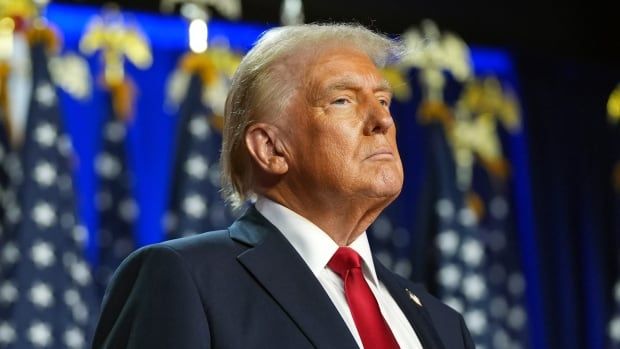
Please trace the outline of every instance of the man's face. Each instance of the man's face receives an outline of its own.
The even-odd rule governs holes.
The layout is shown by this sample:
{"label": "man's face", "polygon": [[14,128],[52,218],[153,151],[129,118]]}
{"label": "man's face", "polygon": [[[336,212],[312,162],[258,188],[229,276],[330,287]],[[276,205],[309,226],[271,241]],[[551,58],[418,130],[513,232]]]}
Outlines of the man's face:
{"label": "man's face", "polygon": [[395,139],[395,126],[389,110],[392,95],[387,84],[374,64],[368,56],[355,49],[344,47],[330,47],[313,56],[303,67],[302,80],[283,120],[289,136],[286,141],[291,155],[288,174],[295,194],[306,194],[321,200],[340,199],[369,199],[387,204],[399,195],[403,181],[403,170]]}

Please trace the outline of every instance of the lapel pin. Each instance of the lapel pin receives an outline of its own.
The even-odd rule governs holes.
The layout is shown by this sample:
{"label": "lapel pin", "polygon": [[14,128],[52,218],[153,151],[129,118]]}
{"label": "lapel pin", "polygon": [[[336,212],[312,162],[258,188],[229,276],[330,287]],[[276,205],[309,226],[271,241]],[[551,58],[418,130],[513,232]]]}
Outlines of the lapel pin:
{"label": "lapel pin", "polygon": [[422,307],[422,304],[419,298],[408,289],[406,287],[406,292],[407,292],[410,299],[419,306]]}

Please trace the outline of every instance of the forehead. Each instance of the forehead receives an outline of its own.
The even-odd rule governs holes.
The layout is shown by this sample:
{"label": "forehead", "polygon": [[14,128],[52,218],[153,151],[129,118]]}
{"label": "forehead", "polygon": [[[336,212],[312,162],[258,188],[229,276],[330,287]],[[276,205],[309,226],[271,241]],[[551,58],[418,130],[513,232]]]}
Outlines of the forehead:
{"label": "forehead", "polygon": [[389,86],[374,63],[368,55],[356,48],[344,46],[334,46],[323,48],[318,51],[310,52],[303,61],[304,61],[302,78],[303,84],[312,94],[329,89],[337,89],[356,88],[361,89],[366,87],[376,90],[390,90]]}

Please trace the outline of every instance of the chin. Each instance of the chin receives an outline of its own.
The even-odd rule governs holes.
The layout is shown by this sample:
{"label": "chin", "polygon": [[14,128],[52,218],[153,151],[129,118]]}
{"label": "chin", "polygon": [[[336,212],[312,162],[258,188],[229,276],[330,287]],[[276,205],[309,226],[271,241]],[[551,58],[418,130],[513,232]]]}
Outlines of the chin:
{"label": "chin", "polygon": [[403,176],[402,171],[382,171],[379,175],[377,179],[375,179],[376,183],[376,188],[378,195],[384,197],[394,199],[399,195],[402,189],[403,185]]}
{"label": "chin", "polygon": [[402,182],[394,183],[390,185],[384,185],[388,183],[381,183],[384,184],[378,187],[376,185],[370,192],[368,196],[380,200],[384,200],[389,203],[398,197],[402,189]]}

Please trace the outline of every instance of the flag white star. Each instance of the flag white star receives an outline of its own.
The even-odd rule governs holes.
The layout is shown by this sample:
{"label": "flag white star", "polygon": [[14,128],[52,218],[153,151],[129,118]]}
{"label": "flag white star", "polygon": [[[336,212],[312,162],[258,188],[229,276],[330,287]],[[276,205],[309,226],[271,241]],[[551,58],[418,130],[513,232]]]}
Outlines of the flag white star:
{"label": "flag white star", "polygon": [[55,182],[56,178],[56,171],[49,162],[41,162],[34,168],[34,177],[35,181],[41,185],[46,187],[50,185]]}
{"label": "flag white star", "polygon": [[66,229],[69,229],[73,227],[75,223],[75,218],[73,213],[71,212],[65,212],[61,214],[61,220],[60,218],[61,226]]}
{"label": "flag white star", "polygon": [[86,244],[88,237],[88,232],[85,226],[81,224],[76,224],[78,225],[75,225],[72,231],[72,236],[74,240],[79,246],[83,246]]}
{"label": "flag white star", "polygon": [[63,255],[62,259],[63,263],[67,269],[70,269],[72,265],[78,262],[78,258],[77,257],[74,253],[70,252],[65,252]]}
{"label": "flag white star", "polygon": [[[21,181],[23,173],[21,163],[18,154],[15,152],[9,154],[4,160],[4,166],[6,170],[9,175],[9,177],[17,181]],[[36,132],[35,135],[36,137]]]}
{"label": "flag white star", "polygon": [[514,295],[518,296],[522,294],[524,292],[525,288],[525,281],[523,276],[519,273],[514,273],[509,277],[508,282],[508,290]]}
{"label": "flag white star", "polygon": [[612,341],[616,343],[620,343],[620,316],[616,316],[609,322],[608,329],[609,336],[612,340]]}
{"label": "flag white star", "polygon": [[411,235],[408,230],[402,227],[398,227],[392,231],[392,240],[393,246],[399,249],[401,248],[405,248],[409,245],[410,241],[410,237]]}
{"label": "flag white star", "polygon": [[12,264],[16,262],[19,258],[20,256],[20,252],[19,250],[13,242],[8,242],[2,249],[2,261],[8,264]]}
{"label": "flag white star", "polygon": [[493,340],[494,348],[510,348],[510,339],[506,332],[500,329],[495,333],[493,335]]}
{"label": "flag white star", "polygon": [[502,264],[498,263],[490,266],[489,270],[487,274],[491,283],[498,285],[503,283],[506,281],[507,275],[505,268]]}
{"label": "flag white star", "polygon": [[183,210],[189,215],[195,218],[199,218],[203,217],[206,213],[206,209],[207,209],[205,201],[197,194],[193,194],[186,197],[183,201]]}
{"label": "flag white star", "polygon": [[35,93],[35,98],[37,102],[43,106],[48,107],[53,106],[56,100],[56,93],[54,88],[49,82],[40,83],[36,88]]}
{"label": "flag white star", "polygon": [[473,334],[479,335],[483,333],[486,328],[487,324],[487,319],[485,315],[481,310],[476,309],[465,313],[464,318],[465,322]]}
{"label": "flag white star", "polygon": [[21,211],[18,205],[14,204],[10,204],[6,209],[6,213],[7,221],[13,224],[17,223],[20,219],[21,217]]}
{"label": "flag white star", "polygon": [[113,121],[115,122],[108,123],[105,129],[105,137],[109,140],[113,142],[118,142],[122,141],[125,137],[126,132],[125,127],[122,123],[118,121]]}
{"label": "flag white star", "polygon": [[58,177],[58,186],[60,190],[67,192],[72,190],[73,185],[71,176],[64,174]]}
{"label": "flag white star", "polygon": [[435,209],[438,215],[442,220],[447,221],[451,220],[454,216],[455,209],[453,204],[451,200],[444,198],[442,198],[437,201]]}
{"label": "flag white star", "polygon": [[216,188],[220,188],[221,186],[220,166],[218,162],[214,162],[209,168],[209,175],[208,173],[210,183]]}
{"label": "flag white star", "polygon": [[73,348],[80,348],[84,347],[85,341],[83,332],[79,328],[75,327],[71,327],[65,331],[64,336],[64,342],[68,347]]}
{"label": "flag white star", "polygon": [[407,258],[402,258],[396,262],[392,268],[394,272],[401,276],[405,278],[409,278],[410,274],[411,276],[412,266],[410,260]]}
{"label": "flag white star", "polygon": [[45,147],[50,147],[56,142],[57,138],[57,131],[51,124],[47,123],[43,123],[36,128],[34,132],[34,137],[37,143]]}
{"label": "flag white star", "polygon": [[465,296],[469,299],[474,300],[479,300],[484,295],[486,291],[486,287],[484,283],[483,279],[480,275],[476,274],[471,274],[464,277],[463,282],[463,292]]}
{"label": "flag white star", "polygon": [[524,326],[527,316],[523,308],[519,306],[514,306],[510,311],[508,315],[508,323],[513,329],[518,330],[519,330]]}
{"label": "flag white star", "polygon": [[117,257],[122,258],[126,256],[133,251],[133,243],[131,239],[130,238],[122,237],[123,238],[119,238],[115,239],[113,249],[113,254]]}
{"label": "flag white star", "polygon": [[456,232],[450,229],[451,230],[445,230],[438,234],[436,239],[437,245],[443,254],[447,256],[452,256],[456,251],[458,247],[459,242],[459,238]]}
{"label": "flag white star", "polygon": [[79,293],[77,290],[73,289],[69,289],[65,291],[64,296],[64,300],[67,305],[72,306],[73,306],[81,302],[81,298]]}
{"label": "flag white star", "polygon": [[42,268],[51,266],[55,261],[55,256],[52,245],[50,243],[43,241],[36,241],[31,249],[31,257],[33,261],[37,266]]}
{"label": "flag white star", "polygon": [[372,230],[371,230],[376,239],[383,240],[388,239],[391,235],[392,229],[393,229],[391,221],[387,218],[381,214],[375,221],[372,225]]}
{"label": "flag white star", "polygon": [[461,224],[466,227],[470,227],[474,226],[477,222],[477,218],[476,215],[472,209],[465,207],[467,208],[463,208],[459,211],[459,215],[458,217]]}
{"label": "flag white star", "polygon": [[32,213],[32,219],[39,225],[45,228],[48,228],[53,225],[56,221],[56,214],[53,207],[49,204],[44,202],[39,202],[34,206]]}
{"label": "flag white star", "polygon": [[447,305],[455,310],[460,313],[462,313],[464,309],[464,305],[461,299],[454,297],[443,298],[443,302]]}
{"label": "flag white star", "polygon": [[120,202],[118,208],[120,217],[122,217],[125,221],[130,222],[134,222],[138,214],[138,207],[135,201],[131,198],[126,198]]}
{"label": "flag white star", "polygon": [[478,266],[483,259],[484,255],[484,251],[481,243],[476,240],[472,239],[467,239],[461,247],[461,257],[466,264],[472,267]]}
{"label": "flag white star", "polygon": [[4,281],[0,286],[0,303],[11,303],[17,300],[18,296],[18,291],[14,284],[13,283],[9,281]]}
{"label": "flag white star", "polygon": [[167,211],[164,216],[163,221],[163,225],[166,231],[170,232],[176,230],[176,229],[178,225],[178,219],[177,215],[173,212],[171,211]]}
{"label": "flag white star", "polygon": [[60,134],[58,138],[58,149],[61,154],[65,156],[69,156],[72,154],[73,148],[71,140],[67,134]]}
{"label": "flag white star", "polygon": [[41,307],[46,308],[50,306],[54,303],[54,299],[51,288],[46,283],[40,282],[35,282],[33,286],[29,291],[29,298],[34,305]]}
{"label": "flag white star", "polygon": [[28,330],[28,338],[35,346],[40,347],[47,347],[51,345],[53,340],[51,332],[51,329],[49,324],[43,322],[37,321],[30,326]]}
{"label": "flag white star", "polygon": [[86,324],[89,315],[88,308],[81,302],[76,304],[72,307],[72,314],[74,318],[78,323],[82,324]]}
{"label": "flag white star", "polygon": [[15,340],[16,336],[16,334],[15,330],[10,324],[6,322],[2,322],[1,324],[0,322],[0,344],[7,344],[11,343]]}
{"label": "flag white star", "polygon": [[490,205],[490,212],[492,216],[499,220],[505,219],[509,211],[509,207],[507,202],[505,198],[501,196],[497,196],[492,199]]}
{"label": "flag white star", "polygon": [[210,133],[210,128],[207,117],[201,114],[193,116],[188,126],[190,133],[194,136],[199,139],[205,139]]}
{"label": "flag white star", "polygon": [[453,289],[457,287],[461,278],[461,270],[457,266],[453,264],[449,264],[441,268],[438,275],[439,277],[439,282],[443,285],[448,288]]}
{"label": "flag white star", "polygon": [[96,169],[98,174],[107,179],[112,179],[118,176],[122,170],[122,166],[118,159],[110,154],[106,153],[102,153],[97,156],[95,163]]}
{"label": "flag white star", "polygon": [[391,253],[390,253],[386,250],[379,250],[377,251],[376,252],[376,256],[379,261],[385,266],[391,269],[393,264],[393,258]]}
{"label": "flag white star", "polygon": [[83,286],[87,285],[90,282],[91,278],[90,270],[88,266],[85,262],[81,261],[77,261],[70,265],[70,271],[73,278],[77,283]]}
{"label": "flag white star", "polygon": [[505,233],[501,230],[496,230],[494,231],[488,235],[488,245],[491,249],[491,250],[495,252],[499,252],[505,248],[507,243]]}
{"label": "flag white star", "polygon": [[208,172],[208,165],[204,157],[199,155],[194,154],[188,158],[185,164],[185,171],[191,176],[197,179],[201,180],[205,178]]}
{"label": "flag white star", "polygon": [[111,206],[113,201],[112,196],[110,192],[106,190],[102,190],[97,193],[95,197],[96,206],[99,211],[103,211],[108,210]]}
{"label": "flag white star", "polygon": [[490,305],[490,312],[492,316],[496,318],[501,319],[505,317],[508,311],[508,304],[505,298],[501,297],[496,297],[491,300]]}

